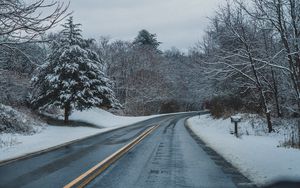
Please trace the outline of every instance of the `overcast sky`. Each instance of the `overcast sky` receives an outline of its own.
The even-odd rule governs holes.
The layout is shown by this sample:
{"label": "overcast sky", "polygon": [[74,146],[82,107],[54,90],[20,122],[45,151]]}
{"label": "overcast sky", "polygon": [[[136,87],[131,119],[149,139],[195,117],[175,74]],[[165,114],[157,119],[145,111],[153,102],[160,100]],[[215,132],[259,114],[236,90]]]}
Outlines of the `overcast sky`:
{"label": "overcast sky", "polygon": [[225,0],[71,0],[70,10],[75,12],[73,13],[74,21],[82,24],[83,36],[88,37],[99,38],[99,36],[109,36],[113,39],[133,40],[139,30],[146,29],[152,33],[156,33],[159,41],[162,42],[161,49],[166,49],[174,46],[182,50],[186,50],[196,42],[201,39],[209,21],[207,17],[211,17],[215,13],[217,6]]}

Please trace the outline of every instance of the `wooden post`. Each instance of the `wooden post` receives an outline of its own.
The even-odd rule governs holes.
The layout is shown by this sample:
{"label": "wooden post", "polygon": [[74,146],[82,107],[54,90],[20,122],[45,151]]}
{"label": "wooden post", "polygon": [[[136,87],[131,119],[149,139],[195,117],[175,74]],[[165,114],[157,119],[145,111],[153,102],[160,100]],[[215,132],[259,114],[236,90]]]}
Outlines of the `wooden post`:
{"label": "wooden post", "polygon": [[231,122],[234,123],[234,133],[237,138],[238,138],[239,134],[238,136],[238,123],[241,122],[241,117],[237,116],[231,116]]}
{"label": "wooden post", "polygon": [[237,138],[238,136],[238,122],[234,122],[234,133]]}

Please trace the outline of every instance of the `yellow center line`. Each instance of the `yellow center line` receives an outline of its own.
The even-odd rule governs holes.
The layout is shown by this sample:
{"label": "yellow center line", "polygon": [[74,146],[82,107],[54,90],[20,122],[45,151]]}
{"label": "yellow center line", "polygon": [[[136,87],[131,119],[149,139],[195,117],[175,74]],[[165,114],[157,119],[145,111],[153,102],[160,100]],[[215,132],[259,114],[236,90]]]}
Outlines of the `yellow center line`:
{"label": "yellow center line", "polygon": [[68,184],[63,187],[66,188],[72,188],[76,187],[77,188],[81,188],[85,186],[89,183],[106,169],[113,163],[119,159],[120,157],[126,153],[140,142],[147,136],[156,129],[156,128],[160,126],[158,125],[150,127],[132,141],[118,150],[90,169],[72,181]]}

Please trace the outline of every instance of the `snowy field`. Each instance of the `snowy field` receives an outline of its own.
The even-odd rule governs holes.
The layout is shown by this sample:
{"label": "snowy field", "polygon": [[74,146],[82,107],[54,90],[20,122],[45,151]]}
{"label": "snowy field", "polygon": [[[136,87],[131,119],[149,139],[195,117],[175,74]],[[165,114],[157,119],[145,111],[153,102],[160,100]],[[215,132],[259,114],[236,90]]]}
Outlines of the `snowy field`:
{"label": "snowy field", "polygon": [[280,127],[275,127],[276,133],[267,134],[262,126],[260,119],[255,116],[251,117],[244,117],[238,128],[242,134],[238,139],[233,135],[229,133],[233,131],[233,125],[229,119],[214,119],[209,115],[204,115],[199,117],[199,116],[188,119],[187,123],[196,134],[208,145],[215,150],[235,166],[246,176],[258,185],[263,185],[278,180],[300,180],[300,150],[296,149],[280,147],[281,143],[284,141],[285,133]]}
{"label": "snowy field", "polygon": [[125,126],[144,120],[148,119],[155,116],[131,117],[117,116],[103,110],[94,108],[90,110],[81,112],[74,112],[69,119],[74,120],[78,120],[86,122],[91,123],[100,127],[106,127],[101,129],[85,127],[70,127],[52,126],[50,125],[37,128],[37,133],[28,135],[12,133],[4,133],[0,134],[0,161],[9,159],[25,155],[34,152],[46,149],[52,147],[60,145],[65,143],[97,134],[103,132],[118,128],[118,127]]}

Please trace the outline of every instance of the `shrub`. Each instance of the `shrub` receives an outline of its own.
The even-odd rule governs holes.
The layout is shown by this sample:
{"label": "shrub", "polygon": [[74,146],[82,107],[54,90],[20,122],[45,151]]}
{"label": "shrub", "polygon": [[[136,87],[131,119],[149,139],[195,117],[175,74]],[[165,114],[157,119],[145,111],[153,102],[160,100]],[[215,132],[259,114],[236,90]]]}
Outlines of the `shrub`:
{"label": "shrub", "polygon": [[14,133],[31,134],[36,132],[37,130],[37,124],[34,120],[23,113],[22,113],[8,106],[1,104],[0,105],[0,133]]}
{"label": "shrub", "polygon": [[241,110],[243,106],[243,102],[242,101],[239,97],[233,96],[218,96],[216,97],[215,97],[208,102],[207,107],[210,111],[213,116],[217,118],[219,118],[225,115],[225,113],[237,111]]}
{"label": "shrub", "polygon": [[160,113],[169,113],[176,112],[180,111],[180,106],[179,102],[175,100],[170,100],[172,101],[169,101],[162,103],[160,109]]}

